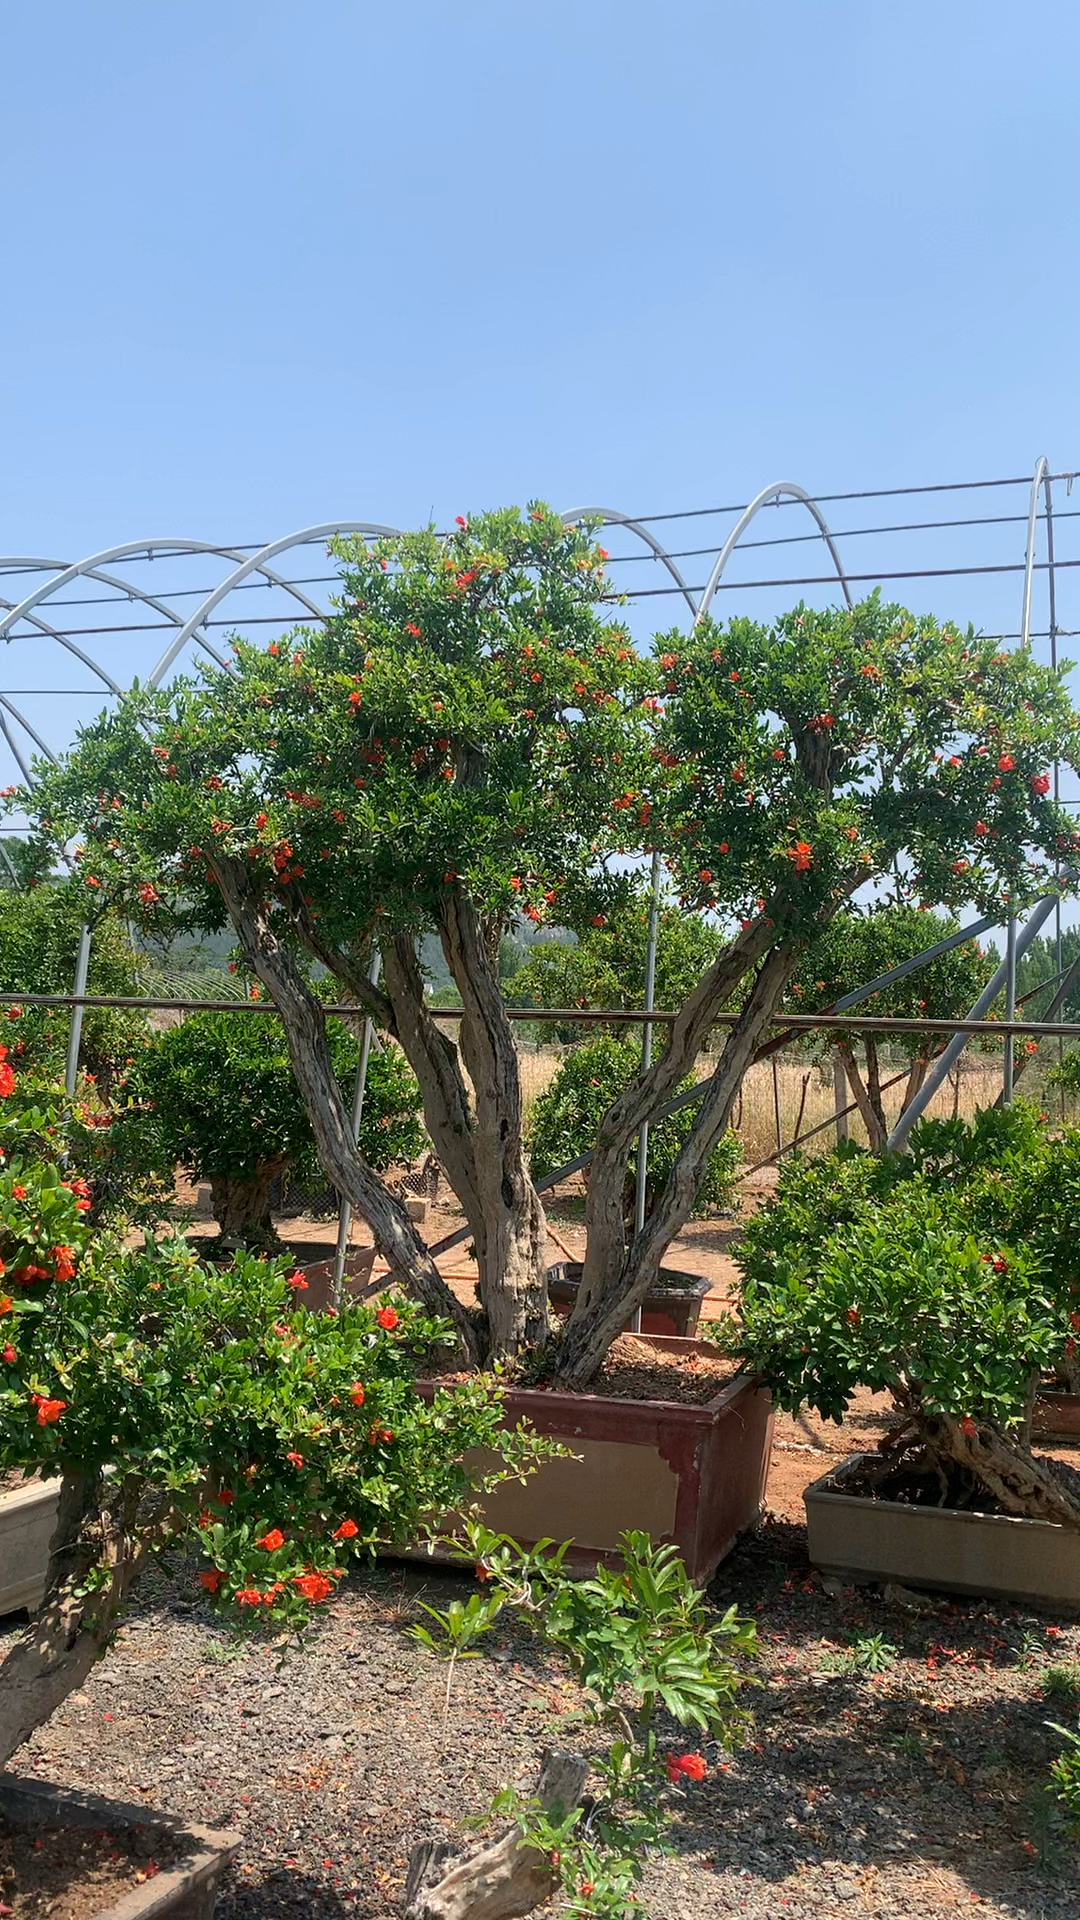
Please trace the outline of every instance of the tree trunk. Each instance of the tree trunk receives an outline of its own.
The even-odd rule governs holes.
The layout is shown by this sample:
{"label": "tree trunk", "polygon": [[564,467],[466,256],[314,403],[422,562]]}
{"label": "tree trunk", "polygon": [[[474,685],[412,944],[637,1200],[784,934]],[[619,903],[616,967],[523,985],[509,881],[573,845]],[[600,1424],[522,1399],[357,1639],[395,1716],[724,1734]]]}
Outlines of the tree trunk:
{"label": "tree trunk", "polygon": [[[692,1129],[642,1230],[627,1249],[622,1225],[621,1190],[613,1189],[613,1176],[630,1155],[641,1118],[639,1101],[625,1095],[611,1107],[602,1124],[601,1148],[604,1158],[604,1186],[598,1191],[595,1160],[587,1203],[586,1220],[588,1239],[581,1285],[559,1346],[556,1370],[558,1384],[579,1387],[591,1381],[630,1314],[641,1304],[654,1281],[667,1246],[690,1217],[709,1157],[727,1126],[746,1071],[768,1029],[802,948],[795,940],[778,940],[762,961],[753,988],[730,1034],[700,1103]],[[661,1056],[659,1079],[672,1088],[672,1065]],[[652,1068],[633,1083],[629,1095],[650,1082]],[[621,1132],[616,1135],[611,1118],[618,1112]],[[685,1076],[685,1068],[674,1077],[674,1086]]]}
{"label": "tree trunk", "polygon": [[850,1040],[845,1036],[839,1036],[835,1042],[836,1050],[843,1064],[848,1083],[866,1129],[870,1146],[876,1151],[880,1151],[887,1137],[882,1128],[862,1079]]}
{"label": "tree trunk", "polygon": [[901,1112],[905,1111],[921,1089],[929,1069],[930,1062],[928,1056],[918,1053],[912,1059],[908,1078],[905,1086],[901,1104]]}
{"label": "tree trunk", "polygon": [[476,1240],[479,1296],[486,1315],[490,1358],[504,1359],[545,1344],[548,1328],[546,1268],[547,1235],[543,1208],[532,1181],[526,1153],[519,1063],[512,1027],[506,1015],[498,975],[498,927],[485,928],[467,898],[453,885],[444,892],[440,929],[444,951],[463,1003],[459,1047],[473,1088],[475,1181],[483,1232]]}
{"label": "tree trunk", "polygon": [[452,1324],[467,1358],[475,1365],[480,1357],[473,1323],[436,1266],[401,1201],[391,1194],[357,1149],[327,1046],[324,1011],[309,989],[290,951],[279,941],[243,864],[216,854],[210,867],[240,940],[244,955],[281,1013],[292,1067],[313,1131],[323,1173],[371,1227],[376,1245],[388,1262],[394,1278],[432,1311]]}
{"label": "tree trunk", "polygon": [[[522,1843],[519,1827],[514,1826],[495,1841],[482,1844],[463,1856],[444,1844],[425,1842],[413,1849],[406,1887],[405,1920],[518,1920],[554,1897],[560,1878],[547,1855]],[[588,1771],[588,1761],[574,1754],[549,1751],[544,1757],[535,1795],[543,1809],[559,1818],[579,1805]]]}
{"label": "tree trunk", "polygon": [[875,1151],[879,1151],[884,1147],[889,1131],[883,1105],[879,1057],[876,1036],[867,1031],[864,1036],[864,1044],[867,1067],[867,1093],[876,1126],[871,1144]]}
{"label": "tree trunk", "polygon": [[963,1467],[1006,1513],[1032,1519],[1051,1521],[1073,1528],[1080,1528],[1080,1472],[1054,1457],[1034,1455],[1026,1444],[989,1423],[973,1423],[971,1432],[947,1416],[921,1416],[918,1424],[931,1453],[946,1471],[949,1465]]}
{"label": "tree trunk", "polygon": [[289,1165],[286,1159],[260,1163],[254,1178],[243,1179],[222,1175],[210,1175],[211,1205],[218,1226],[217,1249],[222,1252],[246,1249],[265,1252],[279,1252],[284,1248],[272,1218],[270,1195],[272,1180]]}
{"label": "tree trunk", "polygon": [[[147,1557],[147,1549],[137,1545],[131,1532],[140,1489],[73,1474],[65,1474],[61,1484],[56,1527],[51,1541],[46,1596],[36,1616],[15,1640],[0,1669],[0,1767],[5,1766],[17,1749],[87,1677],[108,1644],[127,1599]],[[105,1565],[109,1582],[85,1594],[80,1591],[92,1566]]]}

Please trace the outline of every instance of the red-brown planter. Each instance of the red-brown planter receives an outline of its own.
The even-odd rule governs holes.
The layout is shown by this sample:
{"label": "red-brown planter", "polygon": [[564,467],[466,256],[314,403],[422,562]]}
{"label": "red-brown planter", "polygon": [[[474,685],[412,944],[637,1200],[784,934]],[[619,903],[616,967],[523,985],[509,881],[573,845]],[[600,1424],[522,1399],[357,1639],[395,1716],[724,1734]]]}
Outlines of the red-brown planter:
{"label": "red-brown planter", "polygon": [[[564,1440],[578,1457],[545,1462],[523,1485],[511,1481],[495,1489],[480,1502],[488,1525],[528,1546],[543,1538],[573,1541],[572,1562],[579,1570],[617,1556],[619,1535],[633,1528],[678,1545],[690,1577],[704,1585],[740,1534],[752,1527],[760,1515],[771,1451],[772,1413],[770,1395],[750,1377],[740,1374],[703,1405],[616,1399],[595,1394],[529,1389],[508,1389],[504,1402],[507,1424],[529,1423],[537,1432]],[[698,1342],[653,1337],[642,1344],[716,1354]],[[421,1392],[432,1393],[431,1383],[421,1383]]]}
{"label": "red-brown planter", "polygon": [[144,1807],[123,1804],[5,1773],[0,1778],[0,1826],[6,1819],[25,1827],[46,1824],[97,1828],[160,1828],[184,1843],[178,1858],[96,1915],[94,1920],[211,1920],[221,1878],[242,1844],[238,1834],[187,1826]]}
{"label": "red-brown planter", "polygon": [[1047,1390],[1040,1394],[1035,1406],[1033,1422],[1033,1431],[1041,1436],[1056,1436],[1080,1440],[1080,1395]]}
{"label": "red-brown planter", "polygon": [[[696,1335],[702,1302],[712,1283],[707,1277],[661,1267],[657,1286],[646,1295],[642,1305],[639,1331],[643,1334],[669,1336],[693,1339]],[[565,1260],[547,1268],[549,1302],[555,1313],[561,1316],[567,1315],[576,1301],[582,1272],[582,1263]]]}

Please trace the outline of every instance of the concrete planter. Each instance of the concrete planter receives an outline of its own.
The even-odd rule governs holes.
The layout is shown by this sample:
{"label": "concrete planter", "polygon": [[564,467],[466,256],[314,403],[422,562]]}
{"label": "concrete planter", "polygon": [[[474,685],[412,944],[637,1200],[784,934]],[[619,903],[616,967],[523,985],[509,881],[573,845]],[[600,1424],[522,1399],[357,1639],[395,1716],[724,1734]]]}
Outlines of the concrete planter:
{"label": "concrete planter", "polygon": [[1057,1436],[1080,1440],[1080,1395],[1047,1390],[1041,1394],[1035,1406],[1033,1428],[1036,1433],[1043,1436]]}
{"label": "concrete planter", "polygon": [[[619,1534],[632,1529],[647,1531],[655,1542],[672,1541],[679,1547],[690,1577],[704,1585],[740,1534],[754,1525],[760,1514],[771,1452],[772,1414],[770,1395],[748,1376],[739,1375],[701,1407],[668,1402],[620,1400],[587,1393],[514,1388],[504,1395],[507,1424],[524,1420],[539,1432],[564,1440],[580,1458],[547,1462],[522,1485],[511,1482],[497,1488],[482,1501],[487,1524],[527,1545],[543,1538],[574,1541],[572,1563],[581,1570],[617,1553]],[[642,1343],[684,1351],[713,1351],[693,1342],[655,1337]]]}
{"label": "concrete planter", "polygon": [[114,1826],[171,1829],[171,1834],[191,1843],[173,1863],[96,1915],[98,1920],[211,1920],[222,1875],[240,1848],[240,1835],[193,1826],[178,1827],[143,1807],[114,1802],[4,1773],[0,1778],[0,1821],[6,1819],[24,1826],[46,1823],[102,1829]]}
{"label": "concrete planter", "polygon": [[860,1453],[820,1478],[805,1490],[810,1561],[820,1570],[857,1581],[896,1581],[906,1586],[997,1598],[1058,1612],[1080,1613],[1080,1532],[1049,1522],[895,1502],[844,1491],[868,1463],[881,1464],[877,1457]]}
{"label": "concrete planter", "polygon": [[40,1603],[43,1595],[51,1538],[55,1527],[60,1481],[55,1478],[48,1481],[33,1480],[0,1494],[0,1616],[24,1608],[35,1609]]}
{"label": "concrete planter", "polygon": [[[695,1338],[703,1299],[712,1284],[706,1277],[669,1268],[660,1268],[657,1286],[646,1295],[642,1304],[640,1330],[643,1334]],[[577,1297],[582,1273],[582,1262],[562,1261],[550,1267],[547,1272],[549,1301],[556,1314],[563,1316],[569,1313]]]}

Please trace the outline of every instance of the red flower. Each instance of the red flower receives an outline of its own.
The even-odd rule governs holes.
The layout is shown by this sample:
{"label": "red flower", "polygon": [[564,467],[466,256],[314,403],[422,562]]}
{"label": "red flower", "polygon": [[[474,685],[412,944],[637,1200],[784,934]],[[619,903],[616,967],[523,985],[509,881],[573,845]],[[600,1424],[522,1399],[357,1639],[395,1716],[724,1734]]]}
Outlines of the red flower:
{"label": "red flower", "polygon": [[983,837],[987,835],[989,831],[987,823],[980,819],[976,821],[975,828],[976,837]]}
{"label": "red flower", "polygon": [[467,527],[467,519],[459,514],[455,516],[455,524],[462,528]]}
{"label": "red flower", "polygon": [[13,1091],[16,1084],[16,1077],[12,1068],[7,1062],[1,1062],[0,1067],[0,1097],[8,1097]]}
{"label": "red flower", "polygon": [[354,1405],[359,1406],[363,1404],[365,1399],[365,1390],[362,1384],[358,1382],[353,1384],[350,1390],[350,1397]]}
{"label": "red flower", "polygon": [[669,1781],[674,1782],[682,1775],[694,1780],[702,1780],[707,1772],[707,1764],[700,1753],[688,1753],[683,1755],[668,1754],[666,1763]]}
{"label": "red flower", "polygon": [[399,1317],[395,1309],[391,1306],[384,1306],[379,1309],[376,1315],[378,1325],[385,1330],[390,1331],[398,1326]]}
{"label": "red flower", "polygon": [[975,1435],[977,1431],[976,1423],[971,1416],[964,1416],[960,1422],[960,1426],[961,1430],[965,1435],[970,1437]]}
{"label": "red flower", "polygon": [[1051,779],[1049,773],[1043,773],[1033,778],[1031,782],[1031,789],[1036,795],[1044,796],[1050,791]]}
{"label": "red flower", "polygon": [[32,1398],[37,1407],[37,1418],[38,1424],[43,1426],[58,1422],[68,1403],[61,1399],[34,1394]]}
{"label": "red flower", "polygon": [[25,1186],[15,1184],[12,1188],[13,1198],[20,1199],[27,1199],[27,1190]]}
{"label": "red flower", "polygon": [[285,1458],[298,1469],[303,1467],[304,1463],[304,1458],[299,1452],[293,1451],[288,1451]]}
{"label": "red flower", "polygon": [[411,620],[405,623],[405,630],[414,637],[421,638],[421,629],[415,622]]}
{"label": "red flower", "polygon": [[860,1313],[857,1307],[851,1306],[846,1311],[846,1317],[849,1322],[854,1325],[858,1325],[860,1318]]}
{"label": "red flower", "polygon": [[811,844],[798,839],[792,848],[786,849],[786,857],[792,860],[795,872],[807,871],[812,863],[812,849]]}
{"label": "red flower", "polygon": [[255,1543],[268,1552],[273,1552],[277,1550],[284,1544],[285,1537],[280,1528],[272,1528]]}
{"label": "red flower", "polygon": [[296,1269],[293,1273],[288,1276],[288,1284],[296,1290],[307,1290],[309,1285],[300,1269]]}
{"label": "red flower", "polygon": [[707,884],[713,879],[712,870],[706,867],[699,870],[699,879],[702,883]]}
{"label": "red flower", "polygon": [[308,1571],[294,1579],[294,1584],[303,1596],[313,1603],[325,1599],[331,1591],[331,1581],[324,1575],[315,1571]]}
{"label": "red flower", "polygon": [[72,1246],[62,1245],[52,1249],[52,1256],[55,1262],[55,1277],[57,1281],[64,1281],[72,1278],[76,1270],[75,1259],[75,1250]]}
{"label": "red flower", "polygon": [[355,1537],[359,1530],[356,1522],[350,1518],[346,1518],[334,1532],[332,1538],[342,1540]]}
{"label": "red flower", "polygon": [[145,882],[138,889],[140,901],[147,907],[157,901],[159,897],[157,890],[151,883]]}
{"label": "red flower", "polygon": [[[0,1295],[0,1314],[10,1311],[13,1305],[13,1301],[11,1295]],[[0,1271],[3,1271],[3,1263],[0,1263]]]}
{"label": "red flower", "polygon": [[235,1502],[236,1494],[231,1488],[222,1488],[216,1496],[218,1504],[228,1506]]}
{"label": "red flower", "polygon": [[207,1591],[213,1594],[217,1593],[223,1578],[223,1573],[217,1569],[208,1569],[200,1572],[197,1577]]}
{"label": "red flower", "polygon": [[2,1353],[3,1360],[8,1364],[13,1364],[17,1358],[16,1350],[10,1342],[4,1345]]}
{"label": "red flower", "polygon": [[261,1604],[264,1597],[259,1590],[252,1588],[243,1588],[236,1593],[235,1598],[240,1606]]}
{"label": "red flower", "polygon": [[997,765],[999,771],[1004,772],[1013,770],[1015,763],[1014,756],[1004,751],[998,758]]}
{"label": "red flower", "polygon": [[354,710],[358,708],[362,702],[362,695],[360,691],[352,691],[348,697],[348,702]]}

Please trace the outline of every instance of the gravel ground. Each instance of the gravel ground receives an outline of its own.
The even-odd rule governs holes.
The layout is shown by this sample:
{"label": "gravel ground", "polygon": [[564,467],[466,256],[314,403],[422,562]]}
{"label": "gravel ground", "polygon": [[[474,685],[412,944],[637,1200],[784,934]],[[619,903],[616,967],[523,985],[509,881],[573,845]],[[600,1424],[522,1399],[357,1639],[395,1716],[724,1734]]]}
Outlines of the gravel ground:
{"label": "gravel ground", "polygon": [[[648,1866],[647,1897],[655,1920],[700,1920],[722,1913],[762,1920],[851,1913],[881,1920],[927,1920],[975,1909],[991,1920],[1074,1920],[1080,1909],[1080,1855],[1056,1834],[1039,1787],[1058,1742],[1042,1723],[1072,1717],[1068,1701],[1047,1700],[1039,1675],[1080,1655],[1080,1629],[982,1605],[923,1600],[921,1611],[850,1590],[827,1594],[806,1566],[804,1530],[779,1518],[764,1525],[721,1569],[711,1593],[719,1604],[734,1599],[758,1619],[762,1653],[745,1693],[756,1720],[747,1746],[681,1797],[674,1857]],[[192,1593],[190,1569],[151,1577],[139,1609],[93,1677],[18,1756],[23,1771],[243,1831],[243,1854],[218,1907],[220,1920],[347,1914],[377,1920],[397,1914],[407,1854],[416,1838],[453,1833],[508,1778],[532,1779],[540,1749],[551,1739],[573,1745],[574,1692],[526,1641],[502,1631],[485,1656],[457,1667],[445,1740],[440,1731],[447,1668],[403,1634],[421,1596],[439,1603],[468,1589],[465,1577],[413,1567],[382,1567],[349,1582],[303,1655],[227,1640]],[[836,1657],[852,1635],[881,1634],[899,1653],[881,1676],[837,1670]]]}

